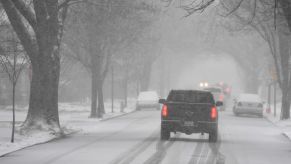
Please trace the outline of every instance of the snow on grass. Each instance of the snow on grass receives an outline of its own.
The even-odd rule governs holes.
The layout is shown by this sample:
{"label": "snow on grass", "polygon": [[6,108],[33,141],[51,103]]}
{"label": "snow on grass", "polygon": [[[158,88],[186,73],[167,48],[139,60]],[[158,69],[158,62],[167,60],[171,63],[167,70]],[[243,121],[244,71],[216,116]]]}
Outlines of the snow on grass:
{"label": "snow on grass", "polygon": [[[97,132],[98,128],[96,127],[96,123],[112,118],[126,114],[135,111],[136,99],[128,99],[128,106],[121,112],[120,106],[121,100],[115,100],[115,101],[112,113],[111,101],[109,100],[105,102],[105,110],[106,114],[104,114],[102,119],[92,118],[88,118],[90,113],[90,103],[59,103],[59,109],[60,123],[65,135],[77,132],[84,133],[84,134]],[[15,142],[10,144],[11,128],[11,121],[12,115],[11,108],[9,107],[1,108],[0,113],[0,157],[6,154],[20,149],[38,144],[47,142],[60,137],[63,135],[53,133],[50,131],[30,131],[29,134],[25,134],[15,133]],[[28,107],[17,107],[16,118],[17,124],[18,128],[24,120],[26,116],[27,111]]]}
{"label": "snow on grass", "polygon": [[[85,134],[90,133],[98,132],[98,129],[96,129],[96,123],[120,116],[130,113],[135,111],[135,108],[136,100],[130,100],[127,107],[123,109],[123,113],[120,109],[120,106],[115,104],[113,112],[111,111],[111,107],[112,106],[107,103],[105,103],[105,109],[106,113],[104,114],[102,118],[89,118],[90,107],[86,108],[86,105],[74,104],[76,106],[73,108],[68,107],[72,105],[73,104],[63,104],[65,105],[59,108],[65,109],[60,113],[61,126],[71,130],[78,131]],[[68,112],[70,111],[75,111],[73,112]],[[85,111],[86,112],[81,112],[81,111]]]}
{"label": "snow on grass", "polygon": [[1,140],[0,143],[0,156],[2,156],[8,153],[10,153],[17,150],[37,144],[46,142],[59,137],[59,135],[56,135],[48,132],[40,131],[35,131],[28,134],[23,135],[16,133],[15,134],[15,139],[14,143],[12,143],[10,142],[10,138],[5,138],[8,140]]}

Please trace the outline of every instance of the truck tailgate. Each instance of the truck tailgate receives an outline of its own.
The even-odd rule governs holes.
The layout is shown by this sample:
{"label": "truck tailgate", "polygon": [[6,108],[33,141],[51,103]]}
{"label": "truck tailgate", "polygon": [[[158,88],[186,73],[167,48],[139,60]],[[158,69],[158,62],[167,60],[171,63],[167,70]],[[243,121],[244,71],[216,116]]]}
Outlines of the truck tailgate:
{"label": "truck tailgate", "polygon": [[210,114],[212,105],[211,104],[199,103],[186,103],[172,102],[168,102],[167,104],[168,108],[169,116],[168,114],[168,119],[182,120],[198,122],[196,121],[209,121],[210,119]]}

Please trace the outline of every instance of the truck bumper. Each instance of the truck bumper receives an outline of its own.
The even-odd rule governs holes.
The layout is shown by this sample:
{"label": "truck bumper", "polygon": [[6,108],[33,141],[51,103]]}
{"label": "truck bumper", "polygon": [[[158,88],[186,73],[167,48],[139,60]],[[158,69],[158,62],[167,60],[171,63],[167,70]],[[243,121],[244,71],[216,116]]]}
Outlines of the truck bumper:
{"label": "truck bumper", "polygon": [[217,131],[218,127],[218,126],[217,122],[200,121],[196,122],[195,122],[193,126],[186,126],[184,125],[184,121],[176,120],[162,120],[161,124],[161,128],[163,128],[171,132],[180,132],[188,134],[197,133],[210,133],[214,131]]}

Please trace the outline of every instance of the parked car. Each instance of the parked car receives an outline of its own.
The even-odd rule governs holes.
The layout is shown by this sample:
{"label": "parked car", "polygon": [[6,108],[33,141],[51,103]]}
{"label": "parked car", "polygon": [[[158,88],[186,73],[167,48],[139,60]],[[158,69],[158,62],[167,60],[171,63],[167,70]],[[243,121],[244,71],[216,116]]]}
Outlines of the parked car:
{"label": "parked car", "polygon": [[263,102],[259,96],[260,95],[254,94],[242,94],[236,99],[234,99],[234,103],[233,112],[236,116],[243,114],[256,115],[260,117],[263,117]]}
{"label": "parked car", "polygon": [[216,102],[219,101],[223,102],[224,105],[219,107],[220,112],[221,111],[225,111],[227,102],[226,103],[227,99],[224,93],[222,88],[220,87],[208,87],[203,89],[206,91],[208,91],[212,93],[214,97],[214,99]]}
{"label": "parked car", "polygon": [[215,103],[213,96],[209,91],[187,90],[172,90],[168,95],[167,99],[160,99],[159,102],[163,104],[161,115],[161,140],[169,140],[171,132],[180,132],[185,133],[189,135],[193,133],[209,133],[209,142],[216,142],[218,135],[218,117],[217,106],[223,105],[223,103],[219,101]]}
{"label": "parked car", "polygon": [[144,108],[154,108],[158,110],[160,109],[160,105],[158,101],[159,101],[159,97],[156,91],[146,91],[144,92],[140,92],[137,100],[136,106],[136,110],[140,110]]}

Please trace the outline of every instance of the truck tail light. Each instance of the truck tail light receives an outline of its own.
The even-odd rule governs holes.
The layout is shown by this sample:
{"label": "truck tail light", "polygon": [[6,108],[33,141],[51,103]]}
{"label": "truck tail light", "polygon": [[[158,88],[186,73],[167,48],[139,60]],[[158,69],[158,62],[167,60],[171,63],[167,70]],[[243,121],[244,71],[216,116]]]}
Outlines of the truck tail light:
{"label": "truck tail light", "polygon": [[217,117],[217,111],[216,107],[212,107],[211,110],[211,114],[210,112],[211,119],[216,119]]}
{"label": "truck tail light", "polygon": [[167,105],[164,104],[162,108],[162,115],[163,117],[167,117],[168,115],[168,109]]}

